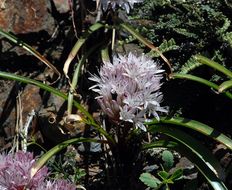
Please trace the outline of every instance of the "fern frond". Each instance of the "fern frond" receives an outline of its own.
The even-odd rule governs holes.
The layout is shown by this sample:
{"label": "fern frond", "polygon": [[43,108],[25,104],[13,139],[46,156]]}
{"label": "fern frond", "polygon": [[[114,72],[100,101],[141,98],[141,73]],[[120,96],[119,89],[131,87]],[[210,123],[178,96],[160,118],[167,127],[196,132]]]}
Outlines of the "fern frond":
{"label": "fern frond", "polygon": [[193,33],[188,31],[184,28],[174,28],[174,31],[177,32],[177,33],[187,37],[196,39],[199,37],[197,35]]}
{"label": "fern frond", "polygon": [[224,23],[223,26],[219,29],[217,31],[217,35],[218,33],[221,37],[223,34],[224,33],[227,31],[231,24],[231,22],[227,17],[224,19]]}
{"label": "fern frond", "polygon": [[[177,46],[175,41],[172,37],[171,39],[167,41],[168,40],[164,40],[160,46],[158,47],[160,52],[163,53],[173,50],[175,50],[179,48],[178,44]],[[159,57],[160,55],[158,52],[150,51],[147,55],[153,58],[155,57]]]}
{"label": "fern frond", "polygon": [[157,0],[152,2],[151,0],[152,4],[150,4],[154,6],[152,7],[159,7],[157,6],[163,7],[161,6],[171,5],[171,0]]}
{"label": "fern frond", "polygon": [[186,74],[198,67],[202,65],[202,64],[197,61],[197,60],[192,57],[183,65],[182,66],[180,69],[179,73],[184,74]]}
{"label": "fern frond", "polygon": [[232,47],[232,32],[228,32],[222,36],[223,40],[226,42]]}

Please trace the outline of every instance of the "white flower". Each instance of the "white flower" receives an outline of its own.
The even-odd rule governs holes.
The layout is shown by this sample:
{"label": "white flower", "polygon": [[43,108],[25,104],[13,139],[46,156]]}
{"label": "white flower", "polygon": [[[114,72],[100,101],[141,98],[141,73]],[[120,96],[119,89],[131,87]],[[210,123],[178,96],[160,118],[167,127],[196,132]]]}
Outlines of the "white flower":
{"label": "white flower", "polygon": [[142,124],[147,120],[145,118],[152,116],[159,120],[158,112],[162,112],[167,113],[167,108],[161,107],[160,103],[162,102],[162,94],[159,90],[161,86],[160,80],[162,79],[162,71],[159,64],[150,59],[144,55],[139,56],[137,57],[131,53],[127,56],[118,55],[119,57],[113,57],[113,63],[107,63],[102,66],[99,72],[100,76],[92,75],[89,79],[97,83],[89,89],[91,89],[99,94],[96,98],[102,109],[104,113],[108,115],[111,120],[117,123],[120,121],[124,121],[133,123],[135,127],[140,128],[145,131],[146,127]]}
{"label": "white flower", "polygon": [[103,10],[106,11],[110,5],[113,10],[117,9],[116,8],[116,6],[118,6],[124,9],[124,11],[125,9],[128,14],[129,12],[131,7],[132,9],[135,3],[140,3],[144,1],[142,0],[100,0]]}

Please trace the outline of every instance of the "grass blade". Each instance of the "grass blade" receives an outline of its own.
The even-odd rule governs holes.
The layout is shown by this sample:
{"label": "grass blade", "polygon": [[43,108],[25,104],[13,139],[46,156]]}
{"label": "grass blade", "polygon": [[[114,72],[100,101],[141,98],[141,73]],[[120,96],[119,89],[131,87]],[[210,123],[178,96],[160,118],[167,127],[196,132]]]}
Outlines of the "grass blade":
{"label": "grass blade", "polygon": [[73,92],[75,91],[78,81],[81,69],[86,60],[91,53],[92,53],[104,43],[100,43],[95,46],[91,48],[90,49],[89,51],[84,54],[78,63],[74,73],[73,76],[71,86],[70,84],[71,88],[68,96],[68,106],[67,110],[68,114],[71,114],[72,113],[73,99]]}

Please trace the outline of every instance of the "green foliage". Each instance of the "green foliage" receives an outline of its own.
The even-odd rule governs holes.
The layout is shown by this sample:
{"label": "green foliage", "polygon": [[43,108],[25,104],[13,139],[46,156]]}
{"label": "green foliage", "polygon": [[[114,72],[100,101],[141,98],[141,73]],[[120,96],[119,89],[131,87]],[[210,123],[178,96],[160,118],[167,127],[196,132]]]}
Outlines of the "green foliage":
{"label": "green foliage", "polygon": [[216,31],[218,33],[216,34],[222,35],[228,30],[231,24],[231,21],[227,18],[225,18],[223,26]]}
{"label": "green foliage", "polygon": [[163,165],[166,171],[170,170],[173,166],[174,162],[174,158],[172,153],[170,151],[166,150],[162,152],[162,159],[164,162],[164,164]]}
{"label": "green foliage", "polygon": [[181,66],[179,73],[186,74],[198,67],[202,65],[203,64],[199,63],[196,59],[193,58],[195,57],[190,57],[190,58],[185,64]]}
{"label": "green foliage", "polygon": [[141,175],[139,179],[146,185],[152,188],[157,188],[161,183],[161,181],[160,180],[149,173],[145,173],[141,174]]}
{"label": "green foliage", "polygon": [[[159,47],[158,47],[160,52],[163,53],[173,50],[175,50],[179,49],[179,48],[178,44],[177,46],[175,41],[172,37],[172,39],[168,40],[169,41],[165,40],[161,43]],[[148,54],[149,56],[155,58],[153,57],[158,57],[160,56],[158,52],[150,51]]]}
{"label": "green foliage", "polygon": [[225,33],[222,37],[224,41],[226,41],[232,48],[232,32],[228,32],[226,33]]}
{"label": "green foliage", "polygon": [[228,7],[221,2],[216,0],[208,1],[202,1],[190,0],[186,1],[182,0],[161,0],[157,1],[149,0],[145,0],[143,6],[140,5],[132,14],[131,18],[131,22],[139,28],[140,32],[155,44],[159,44],[166,40],[171,39],[175,40],[175,45],[179,46],[178,51],[175,51],[175,54],[169,54],[169,58],[171,59],[175,69],[178,70],[187,62],[192,60],[190,59],[193,54],[200,53],[207,53],[213,56],[215,50],[223,58],[223,50],[221,47],[225,42],[231,45],[231,19],[227,14]]}
{"label": "green foliage", "polygon": [[52,178],[58,179],[61,178],[67,179],[73,183],[76,184],[81,184],[83,180],[83,178],[86,174],[85,170],[81,168],[78,167],[78,163],[76,158],[78,154],[76,151],[72,150],[71,151],[67,151],[64,155],[60,155],[56,156],[56,159],[50,159],[48,163],[48,167],[50,168],[51,173],[49,177]]}
{"label": "green foliage", "polygon": [[182,35],[188,38],[192,38],[197,39],[200,37],[198,35],[191,32],[184,28],[174,28],[173,30],[177,33]]}
{"label": "green foliage", "polygon": [[147,186],[153,189],[159,189],[164,186],[167,188],[165,189],[170,189],[169,186],[169,184],[173,184],[175,181],[180,180],[183,175],[183,171],[182,169],[178,169],[171,175],[167,172],[163,170],[158,172],[158,177],[159,175],[160,179],[156,178],[156,177],[149,173],[143,173],[141,174],[139,179]]}

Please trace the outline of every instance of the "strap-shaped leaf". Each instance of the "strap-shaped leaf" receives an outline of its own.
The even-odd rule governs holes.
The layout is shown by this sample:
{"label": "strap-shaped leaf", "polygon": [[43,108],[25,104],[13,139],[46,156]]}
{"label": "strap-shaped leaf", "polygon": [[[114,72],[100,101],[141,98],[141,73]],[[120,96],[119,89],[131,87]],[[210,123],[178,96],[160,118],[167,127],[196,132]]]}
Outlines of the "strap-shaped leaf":
{"label": "strap-shaped leaf", "polygon": [[[178,73],[174,73],[170,75],[170,78],[173,79],[185,79],[198,82],[199,83],[203,84],[215,90],[220,92],[220,87],[216,84],[200,77],[194,76],[195,75],[186,74]],[[229,92],[222,92],[222,94],[226,96],[231,99],[232,99],[232,94]]]}
{"label": "strap-shaped leaf", "polygon": [[216,62],[209,59],[208,58],[201,55],[197,55],[193,57],[199,62],[215,69],[226,75],[230,78],[232,78],[232,72],[226,68],[222,65]]}
{"label": "strap-shaped leaf", "polygon": [[81,70],[82,67],[89,55],[95,51],[96,51],[97,47],[99,49],[101,45],[103,45],[102,43],[98,43],[98,44],[94,46],[82,56],[78,63],[74,73],[73,76],[71,85],[71,89],[68,96],[68,107],[67,111],[69,115],[70,114],[72,113],[73,99],[73,92],[76,88],[78,81]]}
{"label": "strap-shaped leaf", "polygon": [[224,82],[220,85],[218,90],[220,93],[224,92],[224,91],[229,89],[232,88],[232,80],[228,80],[230,81],[226,81]]}
{"label": "strap-shaped leaf", "polygon": [[57,70],[55,66],[54,66],[42,55],[32,47],[26,43],[21,41],[20,39],[13,35],[4,31],[0,28],[0,34],[2,35],[9,40],[17,45],[21,47],[30,53],[34,56],[36,57],[45,64],[51,69],[58,75],[58,77],[55,82],[59,79],[61,75],[59,71]]}
{"label": "strap-shaped leaf", "polygon": [[200,122],[193,120],[180,117],[176,117],[168,118],[163,117],[159,119],[161,120],[159,121],[158,122],[155,118],[153,121],[146,123],[147,125],[164,124],[170,124],[191,129],[195,131],[197,131],[211,138],[212,138],[228,147],[231,151],[232,149],[232,140],[228,137],[209,126]]}

